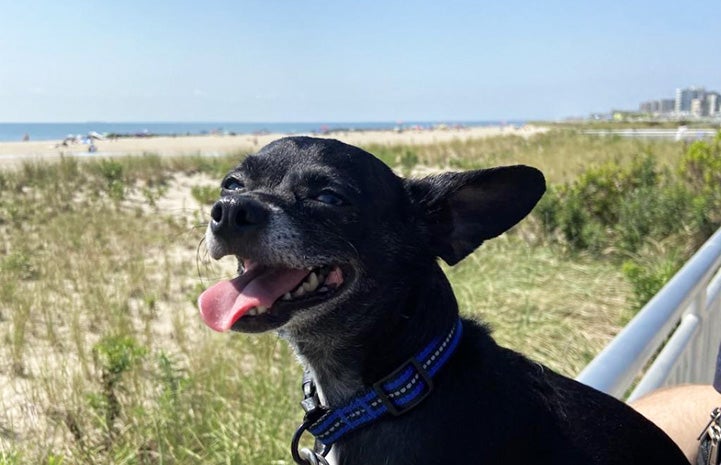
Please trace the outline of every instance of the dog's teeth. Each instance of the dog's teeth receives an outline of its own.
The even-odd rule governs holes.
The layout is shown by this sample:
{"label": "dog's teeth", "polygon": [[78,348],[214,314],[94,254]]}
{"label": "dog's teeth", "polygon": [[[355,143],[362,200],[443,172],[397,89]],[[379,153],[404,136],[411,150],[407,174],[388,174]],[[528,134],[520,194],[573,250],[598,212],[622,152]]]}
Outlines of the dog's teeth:
{"label": "dog's teeth", "polygon": [[264,306],[258,306],[257,309],[257,313],[258,315],[266,313],[268,310],[268,308]]}
{"label": "dog's teeth", "polygon": [[317,287],[319,283],[317,276],[313,271],[306,279],[302,284],[303,289],[307,292],[311,292],[315,290]]}
{"label": "dog's teeth", "polygon": [[318,277],[315,272],[312,272],[310,275],[309,282],[311,286],[312,289],[310,290],[314,290],[318,287],[319,281]]}
{"label": "dog's teeth", "polygon": [[254,307],[247,312],[247,314],[251,316],[255,316],[258,315],[258,308]]}
{"label": "dog's teeth", "polygon": [[300,297],[304,295],[306,291],[305,290],[303,287],[304,286],[300,286],[296,291],[292,293],[292,297]]}
{"label": "dog's teeth", "polygon": [[320,287],[320,292],[326,292],[330,289],[323,284],[326,278],[325,274],[322,271],[318,270],[309,273],[301,284],[292,292],[288,292],[283,295],[281,299],[286,301],[291,300],[319,290]]}

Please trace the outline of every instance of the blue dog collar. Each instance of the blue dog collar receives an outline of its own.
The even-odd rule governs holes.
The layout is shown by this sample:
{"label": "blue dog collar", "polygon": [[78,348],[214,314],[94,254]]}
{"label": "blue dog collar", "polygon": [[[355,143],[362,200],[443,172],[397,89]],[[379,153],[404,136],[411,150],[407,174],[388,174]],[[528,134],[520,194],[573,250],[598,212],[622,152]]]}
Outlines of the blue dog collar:
{"label": "blue dog collar", "polygon": [[396,416],[402,415],[423,401],[433,391],[433,378],[448,360],[457,347],[462,334],[462,323],[460,317],[445,338],[438,337],[432,340],[424,349],[408,360],[395,371],[355,397],[344,406],[327,411],[308,427],[308,431],[327,448],[347,434],[373,421],[387,413]]}

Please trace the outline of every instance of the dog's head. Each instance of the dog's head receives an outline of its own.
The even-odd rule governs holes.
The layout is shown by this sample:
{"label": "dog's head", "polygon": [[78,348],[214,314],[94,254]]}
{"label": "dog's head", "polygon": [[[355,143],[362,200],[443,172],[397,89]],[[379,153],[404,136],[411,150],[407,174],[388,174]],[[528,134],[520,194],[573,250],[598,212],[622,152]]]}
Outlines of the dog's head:
{"label": "dog's head", "polygon": [[325,315],[352,320],[351,314],[385,308],[398,295],[405,294],[413,279],[439,257],[453,265],[470,253],[485,240],[503,233],[528,214],[546,189],[542,174],[534,168],[515,166],[457,173],[446,173],[418,180],[401,179],[370,153],[335,140],[294,137],[273,142],[247,158],[224,178],[220,200],[213,206],[206,236],[208,251],[214,259],[233,254],[239,261],[239,277],[213,285],[200,296],[199,305],[203,319],[212,329],[257,332],[288,326],[300,327]]}

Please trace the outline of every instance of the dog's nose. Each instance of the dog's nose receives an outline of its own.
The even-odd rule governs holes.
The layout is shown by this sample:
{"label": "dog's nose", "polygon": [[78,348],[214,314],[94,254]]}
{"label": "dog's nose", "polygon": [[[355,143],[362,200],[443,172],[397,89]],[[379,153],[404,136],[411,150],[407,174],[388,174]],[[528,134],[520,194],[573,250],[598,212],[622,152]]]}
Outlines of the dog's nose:
{"label": "dog's nose", "polygon": [[224,197],[215,203],[211,210],[211,216],[210,227],[212,232],[217,235],[230,237],[248,232],[257,228],[265,224],[268,218],[268,211],[261,203],[254,199],[245,197]]}

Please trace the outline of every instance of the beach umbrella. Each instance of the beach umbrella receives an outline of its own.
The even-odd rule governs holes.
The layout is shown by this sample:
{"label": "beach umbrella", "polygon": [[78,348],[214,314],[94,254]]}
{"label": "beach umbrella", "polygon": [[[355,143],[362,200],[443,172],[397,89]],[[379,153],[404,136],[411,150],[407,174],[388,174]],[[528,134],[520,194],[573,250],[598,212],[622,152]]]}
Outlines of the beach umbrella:
{"label": "beach umbrella", "polygon": [[104,140],[105,138],[104,136],[94,131],[90,131],[87,136],[89,139],[94,140]]}

